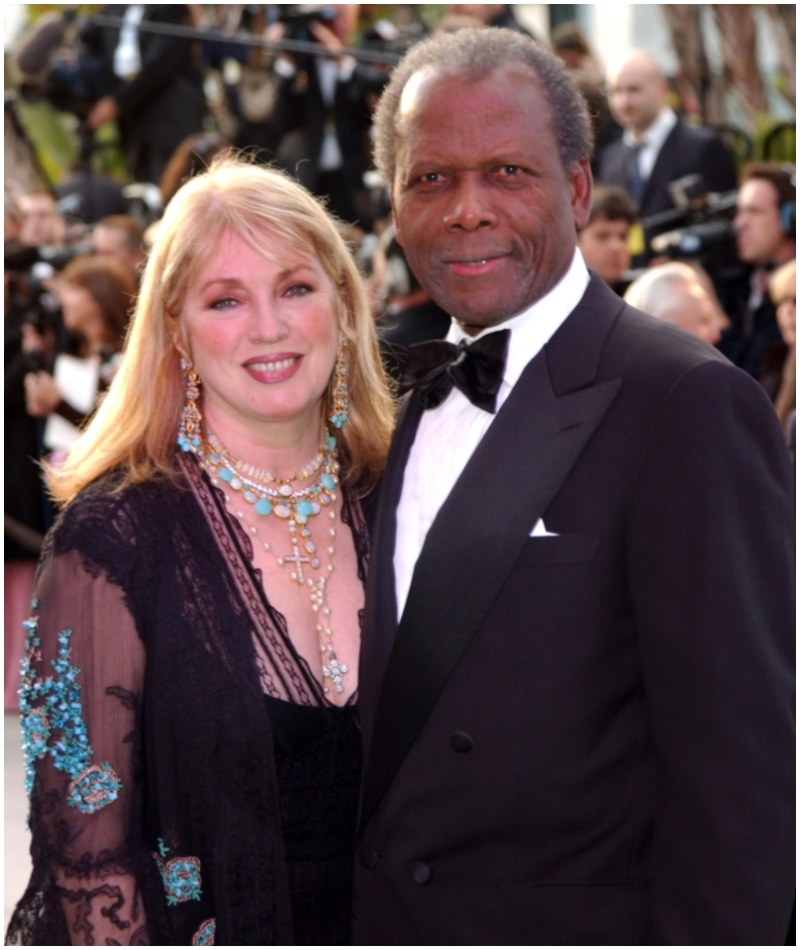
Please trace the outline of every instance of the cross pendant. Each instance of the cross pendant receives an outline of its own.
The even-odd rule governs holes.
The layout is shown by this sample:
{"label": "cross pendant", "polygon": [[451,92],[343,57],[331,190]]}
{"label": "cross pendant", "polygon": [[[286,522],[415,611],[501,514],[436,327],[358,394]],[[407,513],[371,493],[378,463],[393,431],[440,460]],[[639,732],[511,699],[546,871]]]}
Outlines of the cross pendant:
{"label": "cross pendant", "polygon": [[332,651],[329,655],[329,659],[328,663],[322,666],[323,678],[330,679],[333,683],[335,692],[342,693],[344,688],[342,684],[344,674],[349,673],[349,667],[345,664],[340,665],[336,656]]}
{"label": "cross pendant", "polygon": [[293,544],[293,556],[284,556],[282,559],[283,562],[288,564],[290,563],[295,565],[295,579],[301,586],[305,584],[305,579],[303,573],[303,563],[311,563],[311,558],[307,556],[302,556],[296,540]]}

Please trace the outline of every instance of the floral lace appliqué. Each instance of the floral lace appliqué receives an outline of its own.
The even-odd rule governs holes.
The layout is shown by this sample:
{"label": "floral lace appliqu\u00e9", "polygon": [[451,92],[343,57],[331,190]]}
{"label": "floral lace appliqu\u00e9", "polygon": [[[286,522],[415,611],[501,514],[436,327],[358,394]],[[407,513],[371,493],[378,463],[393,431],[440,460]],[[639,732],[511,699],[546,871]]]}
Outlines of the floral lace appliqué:
{"label": "floral lace appliqu\u00e9", "polygon": [[201,861],[195,857],[178,857],[166,860],[169,850],[160,838],[158,844],[160,854],[153,854],[160,871],[166,894],[167,905],[173,906],[185,901],[201,899]]}
{"label": "floral lace appliqu\u00e9", "polygon": [[[50,661],[55,675],[38,679],[33,664],[42,662],[41,643],[38,633],[38,617],[32,616],[22,624],[26,631],[25,650],[21,661],[20,694],[22,745],[26,763],[26,787],[29,797],[33,787],[36,760],[50,753],[56,768],[70,776],[68,804],[89,815],[118,799],[122,783],[109,763],[94,766],[91,761],[93,754],[83,716],[78,678],[82,671],[71,664],[69,644],[73,630],[63,630],[58,636],[59,645],[56,658]],[[37,601],[32,601],[32,611],[38,607]]]}
{"label": "floral lace appliqu\u00e9", "polygon": [[192,938],[192,946],[215,946],[215,939],[216,921],[214,917],[203,922]]}

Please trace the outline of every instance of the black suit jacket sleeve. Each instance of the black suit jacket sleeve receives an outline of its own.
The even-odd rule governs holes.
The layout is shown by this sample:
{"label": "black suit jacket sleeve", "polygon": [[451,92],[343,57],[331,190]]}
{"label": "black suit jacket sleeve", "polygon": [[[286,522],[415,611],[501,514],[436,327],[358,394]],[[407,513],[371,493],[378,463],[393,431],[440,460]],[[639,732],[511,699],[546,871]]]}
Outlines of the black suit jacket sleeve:
{"label": "black suit jacket sleeve", "polygon": [[794,876],[792,843],[778,844],[793,825],[793,720],[791,671],[794,663],[793,555],[793,514],[786,486],[790,484],[788,454],[759,387],[725,364],[710,361],[685,373],[669,394],[640,467],[630,505],[629,577],[640,642],[643,683],[657,757],[656,798],[651,890],[652,944],[701,944],[784,943]]}

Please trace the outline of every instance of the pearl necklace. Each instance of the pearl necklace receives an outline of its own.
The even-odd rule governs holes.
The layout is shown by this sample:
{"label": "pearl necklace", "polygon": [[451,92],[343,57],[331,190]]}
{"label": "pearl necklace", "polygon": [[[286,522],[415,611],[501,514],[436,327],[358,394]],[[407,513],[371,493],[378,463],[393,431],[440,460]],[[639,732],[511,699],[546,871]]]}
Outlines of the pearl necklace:
{"label": "pearl necklace", "polygon": [[[208,431],[209,452],[204,451],[203,445],[192,445],[191,451],[197,456],[214,486],[220,488],[230,511],[261,544],[265,551],[274,555],[279,566],[286,567],[291,579],[309,591],[312,610],[317,617],[315,626],[322,658],[323,693],[329,694],[328,680],[337,694],[344,691],[343,678],[349,671],[348,665],[339,663],[334,648],[327,592],[328,581],[334,569],[336,504],[339,466],[336,456],[336,440],[323,430],[319,455],[290,478],[282,479],[233,458],[216,437]],[[272,552],[270,544],[260,537],[257,525],[250,522],[245,513],[235,507],[235,498],[246,501],[259,518],[273,514],[288,523],[291,554],[278,556]],[[328,559],[324,568],[307,522],[329,506],[329,543],[325,549]],[[307,478],[322,468],[322,472],[311,485],[294,490],[291,483]],[[310,573],[323,570],[321,577]]]}

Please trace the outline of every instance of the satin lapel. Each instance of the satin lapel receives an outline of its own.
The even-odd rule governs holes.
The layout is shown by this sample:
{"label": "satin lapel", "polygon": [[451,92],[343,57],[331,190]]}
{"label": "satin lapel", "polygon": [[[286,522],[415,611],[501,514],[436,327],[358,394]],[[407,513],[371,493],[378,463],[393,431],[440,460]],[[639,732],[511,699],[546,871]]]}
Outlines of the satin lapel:
{"label": "satin lapel", "polygon": [[374,712],[377,706],[380,688],[397,626],[397,607],[393,561],[396,535],[396,511],[401,495],[405,468],[423,410],[416,393],[411,393],[401,408],[379,495],[370,527],[370,565],[366,587],[366,598],[359,668],[359,705],[362,711],[362,721],[366,748],[371,729],[370,711]]}
{"label": "satin lapel", "polygon": [[[529,536],[530,530],[543,514],[615,398],[622,383],[617,379],[557,397],[551,384],[545,350],[530,363],[478,447],[432,525],[416,567],[406,608],[394,638],[371,740],[371,749],[362,810],[362,824],[369,819],[429,714],[447,680],[485,618]],[[621,307],[623,303],[607,292]]]}

